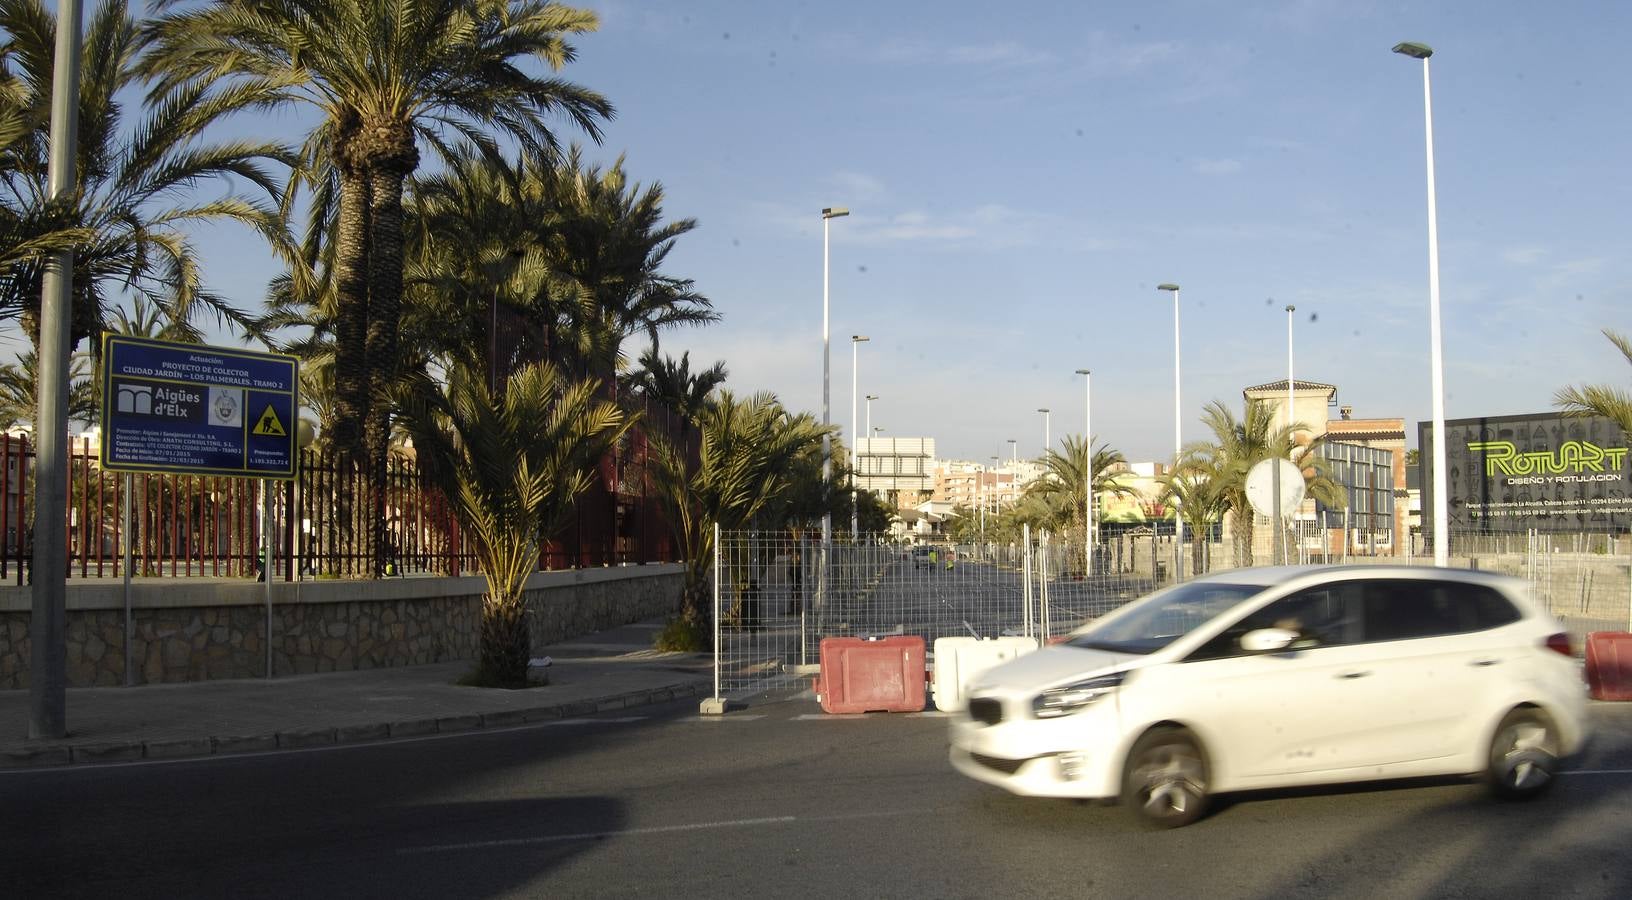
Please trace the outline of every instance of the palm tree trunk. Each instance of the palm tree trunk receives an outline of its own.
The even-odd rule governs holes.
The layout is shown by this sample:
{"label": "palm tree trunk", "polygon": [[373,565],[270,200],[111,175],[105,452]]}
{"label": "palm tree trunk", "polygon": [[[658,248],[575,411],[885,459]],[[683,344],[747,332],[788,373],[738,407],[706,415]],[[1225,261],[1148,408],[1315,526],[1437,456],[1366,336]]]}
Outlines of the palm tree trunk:
{"label": "palm tree trunk", "polygon": [[403,123],[363,123],[357,149],[368,158],[369,243],[368,270],[369,315],[363,355],[367,365],[370,408],[363,424],[372,527],[364,547],[374,573],[382,572],[387,548],[386,486],[392,412],[389,397],[399,371],[397,360],[403,274],[403,236],[402,197],[405,178],[418,164],[411,133]]}
{"label": "palm tree trunk", "polygon": [[332,431],[328,433],[331,444],[344,459],[356,460],[363,450],[362,427],[369,413],[369,373],[364,341],[369,325],[370,204],[368,180],[357,169],[341,165],[339,211],[335,242],[336,249],[335,388]]}
{"label": "palm tree trunk", "polygon": [[531,650],[531,644],[524,599],[520,591],[504,590],[492,587],[483,600],[479,656],[479,670],[488,684],[518,686],[525,683]]}

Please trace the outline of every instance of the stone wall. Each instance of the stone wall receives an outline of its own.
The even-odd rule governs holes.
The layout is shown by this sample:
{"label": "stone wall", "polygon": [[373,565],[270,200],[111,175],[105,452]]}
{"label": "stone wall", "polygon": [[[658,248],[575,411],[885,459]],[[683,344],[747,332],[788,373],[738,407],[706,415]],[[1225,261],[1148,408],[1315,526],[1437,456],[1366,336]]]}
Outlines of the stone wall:
{"label": "stone wall", "polygon": [[[481,598],[486,584],[480,577],[390,579],[362,582],[322,581],[272,584],[273,672],[288,675],[473,659],[477,649]],[[133,678],[139,684],[264,677],[266,669],[266,584],[196,580],[148,580],[132,586]],[[655,565],[534,573],[526,590],[535,648],[597,630],[671,613],[677,606],[682,578],[679,565]],[[125,601],[120,584],[69,582],[66,633],[69,686],[117,685],[125,683]],[[0,587],[0,689],[24,689],[28,684],[30,596],[28,588]]]}

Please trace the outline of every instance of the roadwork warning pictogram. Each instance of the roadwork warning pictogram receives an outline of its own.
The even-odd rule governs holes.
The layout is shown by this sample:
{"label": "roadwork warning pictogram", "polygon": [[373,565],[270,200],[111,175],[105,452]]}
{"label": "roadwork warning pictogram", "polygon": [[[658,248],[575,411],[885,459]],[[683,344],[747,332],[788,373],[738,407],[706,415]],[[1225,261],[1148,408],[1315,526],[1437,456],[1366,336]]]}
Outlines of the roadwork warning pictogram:
{"label": "roadwork warning pictogram", "polygon": [[268,404],[264,411],[258,419],[252,431],[253,435],[280,437],[287,436],[287,432],[277,415],[272,405]]}

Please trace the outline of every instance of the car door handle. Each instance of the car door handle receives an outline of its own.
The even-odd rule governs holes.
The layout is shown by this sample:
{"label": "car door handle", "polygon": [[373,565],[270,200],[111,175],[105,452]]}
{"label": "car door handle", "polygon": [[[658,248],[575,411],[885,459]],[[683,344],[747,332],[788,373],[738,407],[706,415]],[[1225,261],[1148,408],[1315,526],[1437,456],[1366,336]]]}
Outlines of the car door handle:
{"label": "car door handle", "polygon": [[1470,664],[1475,667],[1487,667],[1499,664],[1502,660],[1495,658],[1482,658],[1471,661]]}
{"label": "car door handle", "polygon": [[1368,670],[1358,670],[1342,673],[1337,676],[1340,679],[1352,680],[1370,676],[1372,672]]}

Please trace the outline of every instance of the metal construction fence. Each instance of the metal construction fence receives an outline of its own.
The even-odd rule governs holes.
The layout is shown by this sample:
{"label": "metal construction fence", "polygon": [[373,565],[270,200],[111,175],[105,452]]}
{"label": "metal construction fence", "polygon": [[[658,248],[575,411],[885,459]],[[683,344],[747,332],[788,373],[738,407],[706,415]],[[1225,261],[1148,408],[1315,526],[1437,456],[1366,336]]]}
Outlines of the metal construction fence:
{"label": "metal construction fence", "polygon": [[889,542],[883,535],[866,535],[852,543],[847,536],[835,541],[825,565],[819,535],[779,532],[723,532],[718,540],[715,574],[720,696],[740,697],[767,691],[805,689],[823,638],[904,634],[922,636],[930,646],[940,637],[1025,635],[1046,641],[1168,582],[1172,566],[1154,564],[1164,541],[1149,535],[1130,545],[1127,560],[1144,559],[1145,565],[1083,573],[1087,563],[1081,547],[1036,536],[1014,544],[908,546]]}
{"label": "metal construction fence", "polygon": [[[902,634],[922,636],[931,649],[937,637],[1023,635],[1046,641],[1174,581],[1172,534],[1128,533],[1099,543],[1090,559],[1081,542],[1028,532],[1018,543],[901,545],[879,535],[836,538],[825,566],[819,534],[780,532],[722,532],[716,544],[715,587],[719,697],[740,698],[766,692],[799,692],[809,687],[823,638]],[[1632,538],[1531,533],[1498,539],[1471,534],[1453,538],[1451,565],[1508,574],[1528,581],[1537,600],[1564,623],[1579,648],[1587,631],[1632,630]],[[1432,556],[1351,556],[1348,564],[1433,564]],[[1213,571],[1231,568],[1231,547],[1226,541],[1212,543],[1206,555]],[[1340,563],[1346,560],[1313,554],[1293,562]],[[1184,569],[1188,578],[1195,544],[1186,543]]]}

